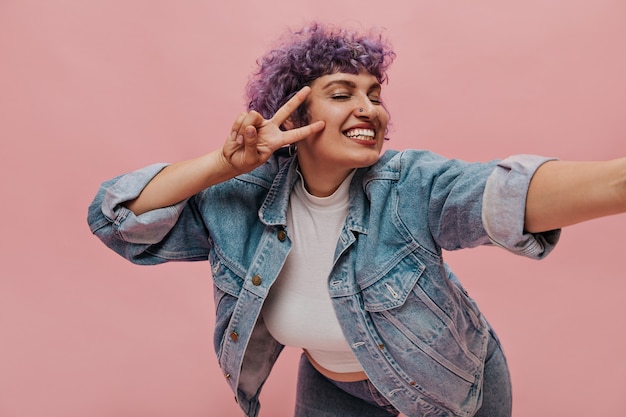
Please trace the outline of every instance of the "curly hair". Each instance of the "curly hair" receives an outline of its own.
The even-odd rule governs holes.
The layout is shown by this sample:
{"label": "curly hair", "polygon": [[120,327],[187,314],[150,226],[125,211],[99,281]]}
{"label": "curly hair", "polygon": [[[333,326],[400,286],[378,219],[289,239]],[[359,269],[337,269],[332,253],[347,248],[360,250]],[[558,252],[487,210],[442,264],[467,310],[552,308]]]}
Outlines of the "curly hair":
{"label": "curly hair", "polygon": [[[387,81],[387,71],[395,56],[389,44],[383,39],[381,34],[368,33],[364,34],[344,29],[331,27],[312,22],[308,27],[288,33],[286,37],[282,38],[277,46],[257,60],[258,69],[251,75],[247,88],[248,109],[257,111],[266,119],[271,118],[275,112],[303,87],[309,85],[316,79],[322,76],[339,72],[355,74],[365,70],[375,77],[381,84]],[[295,126],[300,126],[308,123],[307,107],[303,104],[292,114],[291,119]]]}

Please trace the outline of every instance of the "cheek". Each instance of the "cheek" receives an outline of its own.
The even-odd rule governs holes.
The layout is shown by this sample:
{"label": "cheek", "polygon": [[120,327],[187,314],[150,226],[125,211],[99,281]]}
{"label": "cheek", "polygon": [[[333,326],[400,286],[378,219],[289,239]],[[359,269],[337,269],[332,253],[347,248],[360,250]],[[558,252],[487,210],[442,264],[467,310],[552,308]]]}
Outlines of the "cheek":
{"label": "cheek", "polygon": [[383,133],[384,131],[385,135],[388,127],[389,120],[389,116],[387,112],[384,112],[384,115],[380,115],[383,117],[380,117],[381,122],[381,126],[383,129]]}
{"label": "cheek", "polygon": [[387,124],[389,120],[389,113],[384,105],[379,108],[379,116],[380,120]]}
{"label": "cheek", "polygon": [[379,116],[380,126],[384,134],[386,134],[386,133],[388,126],[389,119],[388,114],[387,116],[385,112],[385,116]]}
{"label": "cheek", "polygon": [[308,110],[309,122],[317,121],[320,120],[325,121],[326,125],[337,125],[342,123],[349,115],[346,110],[340,107],[341,106],[327,104],[325,106],[320,103],[310,103]]}

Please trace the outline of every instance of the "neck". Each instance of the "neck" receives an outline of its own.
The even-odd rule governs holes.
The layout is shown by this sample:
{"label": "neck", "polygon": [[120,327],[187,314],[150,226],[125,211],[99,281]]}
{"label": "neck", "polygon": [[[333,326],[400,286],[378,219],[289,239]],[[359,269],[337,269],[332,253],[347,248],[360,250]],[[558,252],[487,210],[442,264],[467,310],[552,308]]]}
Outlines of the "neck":
{"label": "neck", "polygon": [[299,163],[300,171],[304,180],[304,184],[307,191],[312,195],[318,197],[327,197],[333,194],[350,174],[354,170],[350,168],[332,170],[319,167],[311,167],[306,164]]}

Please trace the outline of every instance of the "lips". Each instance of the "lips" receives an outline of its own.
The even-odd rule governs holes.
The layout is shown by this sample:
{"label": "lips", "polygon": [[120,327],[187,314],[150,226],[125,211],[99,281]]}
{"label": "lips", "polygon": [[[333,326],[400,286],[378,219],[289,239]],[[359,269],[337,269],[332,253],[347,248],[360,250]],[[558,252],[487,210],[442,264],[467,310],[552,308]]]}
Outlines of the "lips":
{"label": "lips", "polygon": [[355,128],[344,131],[344,135],[351,139],[362,140],[374,140],[375,136],[375,132],[373,129],[363,128]]}

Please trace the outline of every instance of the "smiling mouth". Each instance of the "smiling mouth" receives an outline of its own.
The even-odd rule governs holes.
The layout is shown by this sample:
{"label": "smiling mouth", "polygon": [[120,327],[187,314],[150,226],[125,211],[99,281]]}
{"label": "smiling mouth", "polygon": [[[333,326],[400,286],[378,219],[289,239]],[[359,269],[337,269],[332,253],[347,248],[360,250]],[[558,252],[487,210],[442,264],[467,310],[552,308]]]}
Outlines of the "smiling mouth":
{"label": "smiling mouth", "polygon": [[356,128],[358,129],[351,129],[344,132],[345,136],[351,139],[367,141],[372,141],[375,137],[375,131],[371,129]]}

